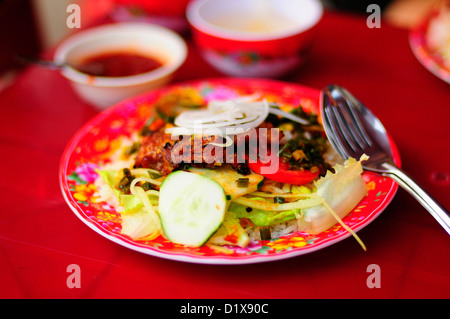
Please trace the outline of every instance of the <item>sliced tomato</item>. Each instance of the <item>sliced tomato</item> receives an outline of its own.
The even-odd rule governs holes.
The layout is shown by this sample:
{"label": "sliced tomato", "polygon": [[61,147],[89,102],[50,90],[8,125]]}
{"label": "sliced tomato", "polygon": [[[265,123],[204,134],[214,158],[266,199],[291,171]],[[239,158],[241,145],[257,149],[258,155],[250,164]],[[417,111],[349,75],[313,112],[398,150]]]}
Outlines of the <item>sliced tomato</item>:
{"label": "sliced tomato", "polygon": [[313,172],[313,171],[303,169],[299,170],[290,170],[289,164],[285,163],[279,159],[278,170],[272,173],[263,172],[263,168],[266,168],[272,165],[272,162],[264,163],[258,159],[256,162],[249,161],[249,168],[254,172],[272,180],[279,182],[291,184],[296,185],[304,185],[309,183],[313,181],[319,174],[319,170]]}

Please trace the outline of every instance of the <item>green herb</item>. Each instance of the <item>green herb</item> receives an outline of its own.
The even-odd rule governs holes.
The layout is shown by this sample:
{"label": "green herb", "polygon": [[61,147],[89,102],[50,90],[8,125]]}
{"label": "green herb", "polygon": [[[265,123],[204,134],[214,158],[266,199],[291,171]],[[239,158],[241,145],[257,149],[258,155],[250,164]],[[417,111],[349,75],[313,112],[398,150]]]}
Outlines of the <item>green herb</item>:
{"label": "green herb", "polygon": [[165,121],[167,123],[172,123],[173,125],[175,118],[174,116],[170,116],[166,114],[157,108],[156,107],[156,111],[159,117]]}
{"label": "green herb", "polygon": [[273,198],[274,202],[275,203],[280,204],[285,203],[285,198],[280,196],[277,196]]}
{"label": "green herb", "polygon": [[146,122],[139,133],[141,136],[145,136],[150,133],[149,128],[150,125],[155,121],[157,117],[150,117]]}
{"label": "green herb", "polygon": [[150,178],[155,179],[157,179],[161,177],[162,175],[156,172],[148,170],[147,172],[148,172]]}
{"label": "green herb", "polygon": [[236,183],[238,187],[248,187],[249,183],[249,178],[240,178],[236,180]]}
{"label": "green herb", "polygon": [[131,173],[129,169],[128,168],[124,168],[123,171],[124,176],[119,182],[118,188],[123,192],[127,195],[130,191],[130,187],[132,182],[135,178]]}
{"label": "green herb", "polygon": [[318,118],[317,114],[312,113],[308,113],[304,110],[302,106],[300,106],[290,111],[290,113],[306,120],[312,125],[313,124],[318,124]]}
{"label": "green herb", "polygon": [[154,187],[151,183],[147,182],[143,182],[145,183],[142,183],[142,185],[139,185],[146,191],[154,189]]}
{"label": "green herb", "polygon": [[140,143],[138,142],[134,142],[131,146],[127,147],[124,151],[124,155],[127,156],[129,156],[138,152],[140,148]]}
{"label": "green herb", "polygon": [[260,228],[260,232],[261,240],[270,240],[271,238],[271,232],[269,227],[264,227],[266,228]]}
{"label": "green herb", "polygon": [[279,156],[281,156],[287,153],[289,152],[287,151],[295,151],[296,148],[299,142],[294,139],[290,139],[281,147],[278,153]]}

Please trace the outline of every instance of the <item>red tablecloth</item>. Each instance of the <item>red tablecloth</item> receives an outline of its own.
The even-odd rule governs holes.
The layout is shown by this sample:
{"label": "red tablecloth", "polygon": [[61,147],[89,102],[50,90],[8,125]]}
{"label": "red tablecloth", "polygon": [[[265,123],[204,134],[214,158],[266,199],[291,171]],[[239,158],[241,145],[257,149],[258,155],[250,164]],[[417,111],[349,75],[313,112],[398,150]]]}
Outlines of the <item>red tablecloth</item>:
{"label": "red tablecloth", "polygon": [[[0,169],[0,298],[296,298],[450,298],[450,238],[424,208],[400,188],[389,207],[371,224],[358,233],[368,248],[366,253],[351,237],[334,245],[313,253],[277,262],[235,266],[216,266],[185,263],[156,258],[132,251],[107,240],[91,230],[74,215],[63,199],[58,182],[58,165],[64,148],[74,133],[98,112],[80,100],[57,72],[31,66],[21,73],[13,85],[0,93]],[[379,116],[398,145],[405,169],[446,207],[450,209],[450,167],[449,126],[450,86],[430,73],[414,58],[408,43],[408,30],[398,29],[383,21],[380,29],[368,29],[365,16],[345,15],[327,12],[319,28],[319,36],[311,51],[311,58],[305,66],[284,80],[320,89],[329,84],[339,84],[349,89]],[[189,41],[189,58],[174,81],[223,76],[203,61]],[[70,274],[67,267],[72,264],[79,265],[81,272],[81,288],[69,288],[66,281]],[[366,281],[371,273],[367,267],[373,263],[380,267],[380,288],[369,288]]]}

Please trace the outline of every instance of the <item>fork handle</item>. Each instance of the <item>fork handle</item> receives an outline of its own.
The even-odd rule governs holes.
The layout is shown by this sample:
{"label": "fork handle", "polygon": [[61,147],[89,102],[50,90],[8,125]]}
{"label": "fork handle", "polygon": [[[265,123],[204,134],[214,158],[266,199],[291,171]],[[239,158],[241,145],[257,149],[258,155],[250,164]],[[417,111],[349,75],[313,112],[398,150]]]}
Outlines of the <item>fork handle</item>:
{"label": "fork handle", "polygon": [[395,181],[403,188],[419,201],[424,208],[433,216],[446,231],[450,235],[450,213],[429,194],[421,187],[405,172],[393,164],[389,163],[383,163],[382,165],[386,170],[381,174],[393,179]]}

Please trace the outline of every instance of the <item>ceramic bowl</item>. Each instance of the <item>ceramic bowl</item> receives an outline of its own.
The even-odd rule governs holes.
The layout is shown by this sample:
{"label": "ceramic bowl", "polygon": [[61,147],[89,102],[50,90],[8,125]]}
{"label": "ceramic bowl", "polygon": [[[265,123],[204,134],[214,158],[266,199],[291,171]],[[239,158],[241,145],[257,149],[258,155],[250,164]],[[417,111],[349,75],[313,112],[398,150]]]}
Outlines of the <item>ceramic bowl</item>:
{"label": "ceramic bowl", "polygon": [[[174,74],[185,61],[187,54],[187,47],[183,39],[176,33],[163,27],[144,23],[115,23],[92,28],[78,32],[69,37],[58,46],[54,56],[54,61],[59,64],[70,64],[61,69],[62,75],[69,80],[75,90],[81,98],[99,109],[105,109],[123,100],[155,88],[160,87],[170,82]],[[74,67],[70,66],[87,57],[95,55],[115,51],[127,51],[154,58],[161,61],[161,66],[149,72],[128,76],[113,77],[107,76],[96,76],[80,72]]]}
{"label": "ceramic bowl", "polygon": [[308,50],[315,36],[315,30],[323,15],[323,6],[319,0],[195,0],[188,5],[186,13],[194,40],[205,60],[223,73],[234,76],[257,77],[279,77],[293,70],[304,62]]}

